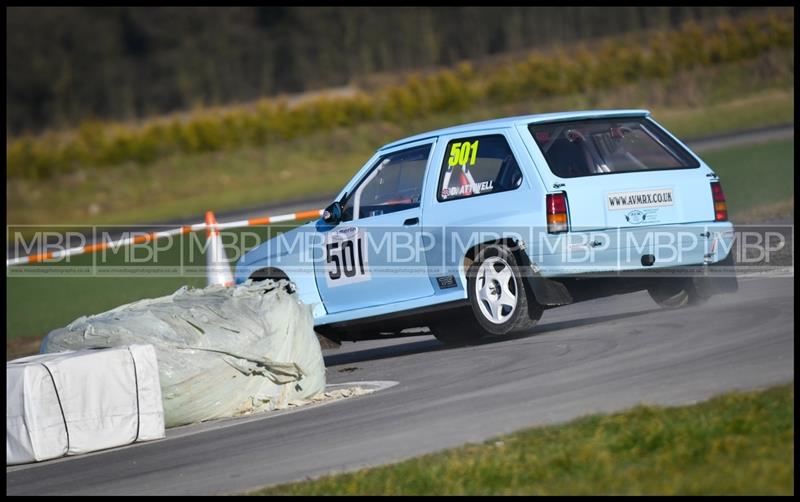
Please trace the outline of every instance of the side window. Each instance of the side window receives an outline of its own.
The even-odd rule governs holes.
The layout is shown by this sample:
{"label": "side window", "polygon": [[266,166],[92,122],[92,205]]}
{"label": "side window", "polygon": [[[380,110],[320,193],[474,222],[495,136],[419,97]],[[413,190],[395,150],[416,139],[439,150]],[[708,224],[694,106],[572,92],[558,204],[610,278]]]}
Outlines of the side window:
{"label": "side window", "polygon": [[410,149],[392,153],[380,158],[367,176],[344,202],[342,221],[352,221],[357,209],[359,219],[419,207],[425,171],[431,148],[429,144]]}
{"label": "side window", "polygon": [[450,141],[446,148],[437,191],[437,198],[440,202],[511,190],[520,186],[522,181],[522,173],[505,137],[501,135],[490,135],[461,138]]}

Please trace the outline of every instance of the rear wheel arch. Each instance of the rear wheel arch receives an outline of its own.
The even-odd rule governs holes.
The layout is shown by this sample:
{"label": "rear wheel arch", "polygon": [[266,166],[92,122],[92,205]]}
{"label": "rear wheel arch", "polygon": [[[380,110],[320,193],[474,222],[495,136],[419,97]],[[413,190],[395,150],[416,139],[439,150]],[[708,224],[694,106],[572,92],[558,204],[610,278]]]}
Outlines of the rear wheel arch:
{"label": "rear wheel arch", "polygon": [[465,254],[462,266],[465,276],[481,249],[491,246],[501,245],[505,247],[515,255],[518,263],[522,263],[521,259],[521,255],[524,254],[524,250],[520,243],[512,238],[508,237],[506,238],[496,239],[477,244],[470,248]]}

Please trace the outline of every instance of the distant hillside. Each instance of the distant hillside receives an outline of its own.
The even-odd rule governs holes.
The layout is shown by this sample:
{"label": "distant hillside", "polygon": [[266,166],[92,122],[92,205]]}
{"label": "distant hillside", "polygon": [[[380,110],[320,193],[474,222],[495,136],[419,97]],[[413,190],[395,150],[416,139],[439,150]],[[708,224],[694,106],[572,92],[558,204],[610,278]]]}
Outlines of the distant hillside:
{"label": "distant hillside", "polygon": [[283,92],[292,93],[344,85],[374,73],[424,69],[547,45],[646,29],[675,27],[687,19],[702,20],[724,16],[734,17],[756,8],[730,7],[645,7],[237,7],[233,8],[121,7],[11,7],[7,8],[7,135],[68,127],[88,119],[113,120],[138,119],[204,105],[220,105],[251,100]]}

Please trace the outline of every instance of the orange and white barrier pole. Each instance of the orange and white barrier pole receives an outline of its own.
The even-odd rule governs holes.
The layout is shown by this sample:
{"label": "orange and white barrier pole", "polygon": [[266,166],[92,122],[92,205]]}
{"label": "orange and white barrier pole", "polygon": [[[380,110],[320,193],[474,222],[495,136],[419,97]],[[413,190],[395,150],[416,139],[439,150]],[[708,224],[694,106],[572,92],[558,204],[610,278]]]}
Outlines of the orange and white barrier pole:
{"label": "orange and white barrier pole", "polygon": [[292,213],[283,215],[254,218],[210,225],[204,222],[163,231],[157,231],[124,239],[114,242],[105,242],[89,244],[84,246],[26,256],[7,259],[7,267],[11,266],[38,263],[70,256],[97,252],[108,248],[126,245],[145,243],[166,237],[186,234],[190,232],[210,229],[212,226],[218,230],[255,226],[316,218],[322,215],[323,209]]}

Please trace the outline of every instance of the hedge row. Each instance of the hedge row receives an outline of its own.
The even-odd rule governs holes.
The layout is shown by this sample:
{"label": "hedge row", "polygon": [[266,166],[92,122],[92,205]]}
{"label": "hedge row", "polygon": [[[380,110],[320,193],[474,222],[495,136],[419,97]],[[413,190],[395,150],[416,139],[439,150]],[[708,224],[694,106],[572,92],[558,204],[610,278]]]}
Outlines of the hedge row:
{"label": "hedge row", "polygon": [[137,126],[117,123],[87,122],[73,131],[13,139],[7,142],[7,176],[42,179],[88,166],[112,166],[131,161],[143,165],[169,154],[220,151],[248,145],[260,146],[321,131],[371,120],[401,121],[446,112],[458,112],[479,101],[499,103],[606,88],[646,78],[667,78],[680,71],[703,65],[721,64],[754,57],[768,50],[793,46],[793,10],[781,16],[748,17],[735,20],[721,19],[707,28],[689,22],[676,30],[626,36],[543,52],[535,51],[524,61],[483,67],[479,70],[466,63],[425,76],[413,74],[401,84],[343,98],[316,98],[290,107],[284,99],[264,99],[254,105],[220,110],[197,110],[182,118],[154,119]]}

